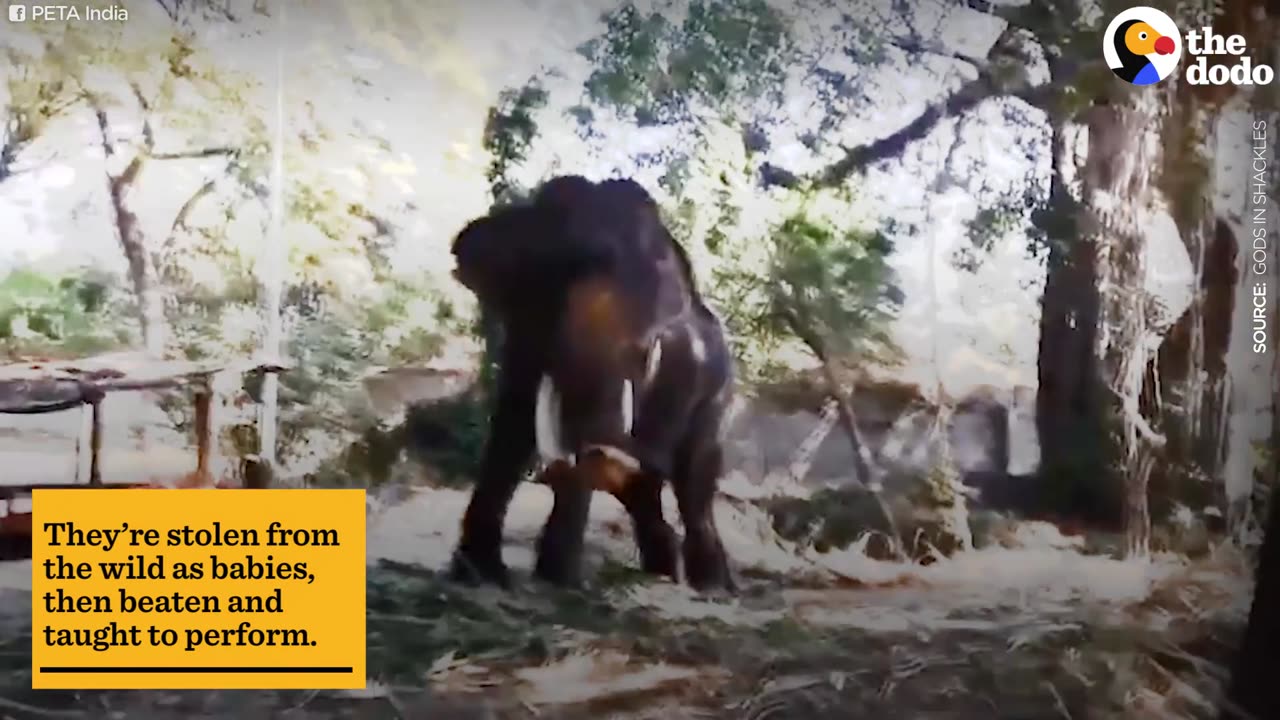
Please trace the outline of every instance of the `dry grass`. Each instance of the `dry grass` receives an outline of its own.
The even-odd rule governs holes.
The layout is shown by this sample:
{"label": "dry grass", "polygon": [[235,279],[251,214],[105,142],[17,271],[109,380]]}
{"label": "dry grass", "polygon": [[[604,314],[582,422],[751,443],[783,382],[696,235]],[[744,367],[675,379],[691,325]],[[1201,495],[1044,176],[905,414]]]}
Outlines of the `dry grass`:
{"label": "dry grass", "polygon": [[[1002,544],[920,566],[870,559],[860,545],[822,554],[777,537],[766,515],[750,502],[726,499],[716,510],[731,556],[747,578],[743,593],[731,600],[701,597],[681,586],[646,580],[623,569],[635,560],[619,510],[606,499],[593,507],[592,556],[598,581],[584,593],[560,593],[528,582],[513,594],[446,589],[429,569],[442,567],[454,540],[454,527],[431,527],[429,517],[457,518],[447,491],[427,491],[416,531],[440,544],[414,551],[432,561],[382,567],[385,582],[415,585],[385,592],[384,598],[446,593],[434,607],[402,607],[390,623],[421,623],[438,645],[416,651],[448,659],[451,669],[433,672],[431,683],[442,693],[479,692],[540,714],[610,712],[616,717],[675,717],[673,707],[717,717],[800,718],[845,717],[862,713],[917,717],[1209,717],[1223,677],[1222,665],[1247,609],[1249,590],[1241,555],[1225,547],[1200,562],[1166,554],[1137,562],[1083,554],[1080,538],[1066,538],[1041,523],[1016,527]],[[550,504],[542,489],[530,485],[513,503],[508,561],[520,571],[532,565],[528,545]]]}
{"label": "dry grass", "polygon": [[[1078,542],[1041,525],[1017,528],[1000,544],[921,566],[874,560],[855,546],[821,555],[774,535],[768,516],[750,501],[725,500],[716,510],[735,564],[743,573],[743,591],[731,599],[699,596],[683,586],[643,578],[633,571],[634,551],[619,507],[603,496],[591,512],[591,586],[580,592],[554,591],[527,579],[531,544],[550,502],[546,489],[526,483],[512,505],[507,558],[521,581],[513,592],[458,587],[438,576],[454,544],[465,491],[418,490],[370,502],[369,689],[358,693],[182,693],[32,694],[29,688],[25,604],[10,629],[10,687],[0,698],[83,717],[498,718],[723,718],[761,720],[866,717],[957,718],[1207,718],[1213,715],[1227,657],[1247,611],[1249,591],[1242,554],[1226,547],[1195,563],[1172,555],[1131,562],[1082,554]],[[7,582],[21,585],[21,567]]]}

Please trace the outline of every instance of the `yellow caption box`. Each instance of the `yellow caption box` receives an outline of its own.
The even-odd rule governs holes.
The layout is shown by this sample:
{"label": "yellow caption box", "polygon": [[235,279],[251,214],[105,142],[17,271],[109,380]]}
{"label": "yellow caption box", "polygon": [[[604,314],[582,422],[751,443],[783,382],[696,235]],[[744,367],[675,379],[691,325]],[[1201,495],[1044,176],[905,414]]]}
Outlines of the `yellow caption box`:
{"label": "yellow caption box", "polygon": [[70,489],[33,491],[32,684],[35,689],[349,689],[366,687],[366,508],[364,490]]}

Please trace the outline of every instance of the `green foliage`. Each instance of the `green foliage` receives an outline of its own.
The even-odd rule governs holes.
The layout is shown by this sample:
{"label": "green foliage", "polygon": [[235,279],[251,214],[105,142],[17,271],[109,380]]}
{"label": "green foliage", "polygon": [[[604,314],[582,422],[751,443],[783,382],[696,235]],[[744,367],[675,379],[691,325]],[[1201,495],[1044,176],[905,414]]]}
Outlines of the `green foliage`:
{"label": "green foliage", "polygon": [[521,88],[504,90],[489,114],[484,131],[483,140],[484,148],[490,153],[491,161],[486,176],[490,183],[495,201],[502,202],[509,200],[518,190],[505,178],[509,169],[524,160],[532,139],[537,135],[537,126],[532,114],[547,104],[548,95],[535,81]]}
{"label": "green foliage", "polygon": [[[704,289],[725,316],[744,378],[782,377],[788,370],[770,357],[778,347],[802,340],[817,354],[892,359],[886,324],[900,301],[885,261],[889,243],[882,234],[846,232],[831,221],[807,220],[803,212],[780,224],[776,237],[759,238],[757,230],[742,227],[747,202],[791,206],[807,203],[807,191],[767,193],[754,188],[758,165],[740,136],[741,120],[756,100],[781,90],[787,68],[801,53],[791,34],[791,20],[764,0],[729,0],[725,2],[691,2],[683,14],[661,10],[643,12],[630,2],[606,17],[605,32],[579,49],[595,68],[584,85],[588,103],[567,110],[583,124],[592,121],[591,104],[633,114],[639,124],[693,120],[700,147],[692,154],[670,158],[660,183],[669,196],[663,199],[665,220],[678,236],[682,235],[703,272]],[[517,192],[508,179],[538,132],[534,112],[549,100],[537,83],[503,93],[491,113],[485,141],[493,159],[488,172],[497,202],[504,202]],[[743,243],[772,248],[773,262],[762,264],[760,253]]]}
{"label": "green foliage", "polygon": [[411,455],[434,469],[439,479],[446,484],[455,484],[473,480],[479,473],[479,463],[488,434],[490,395],[481,387],[476,387],[454,398],[410,408],[406,418],[404,442]]}
{"label": "green foliage", "polygon": [[76,356],[119,348],[128,344],[130,326],[125,317],[126,312],[109,277],[92,272],[52,276],[25,269],[11,271],[0,283],[0,349],[11,358],[27,356]]}
{"label": "green foliage", "polygon": [[1095,104],[1107,102],[1128,89],[1125,83],[1119,82],[1103,60],[1100,52],[1102,37],[1110,18],[1131,6],[1123,0],[1101,0],[1095,7],[1091,22],[1085,22],[1078,4],[1072,0],[1047,0],[1001,9],[999,14],[1009,19],[1014,27],[1025,28],[1038,38],[1051,41],[1055,56],[1063,60],[1061,65],[1072,68],[1070,80],[1056,77],[1052,80],[1058,88],[1048,109],[1056,121],[1079,119],[1084,112]]}
{"label": "green foliage", "polygon": [[644,16],[630,3],[608,17],[605,36],[584,45],[579,51],[597,67],[587,82],[587,92],[596,102],[632,111],[641,123],[661,122],[684,114],[693,100],[703,102],[722,111],[740,99],[756,97],[780,85],[792,47],[784,17],[762,0],[727,0],[723,2],[692,2],[684,21],[678,26],[655,12]]}
{"label": "green foliage", "polygon": [[579,51],[597,66],[587,83],[587,91],[594,100],[603,104],[631,108],[638,114],[653,116],[672,91],[670,79],[664,67],[664,46],[670,39],[672,31],[669,21],[656,13],[644,16],[631,4],[627,4],[608,18],[605,35],[584,45]]}
{"label": "green foliage", "polygon": [[968,272],[976,272],[981,265],[982,257],[989,254],[996,240],[1019,227],[1019,216],[1013,209],[1006,207],[982,208],[969,224],[967,230],[969,245],[959,248],[954,254],[953,263],[958,269]]}
{"label": "green foliage", "polygon": [[405,446],[404,426],[388,428],[371,424],[357,434],[356,438],[333,458],[327,459],[324,465],[309,478],[309,486],[314,487],[349,487],[354,484],[363,484],[373,488],[391,482]]}
{"label": "green foliage", "polygon": [[767,507],[774,531],[783,538],[823,553],[846,548],[869,533],[874,534],[866,549],[875,557],[886,558],[892,557],[891,539],[894,529],[887,523],[875,496],[858,486],[819,489],[813,497],[808,499],[782,497],[769,501]]}
{"label": "green foliage", "polygon": [[773,252],[764,290],[766,301],[759,328],[766,334],[791,334],[801,340],[821,359],[855,355],[885,356],[892,347],[886,328],[903,300],[886,259],[893,247],[887,237],[877,232],[839,231],[798,214],[787,218],[772,236]]}
{"label": "green foliage", "polygon": [[431,297],[430,289],[390,280],[380,301],[364,304],[336,302],[322,290],[296,295],[298,304],[287,309],[299,318],[288,335],[286,352],[297,366],[280,377],[280,437],[282,457],[305,451],[312,438],[308,434],[320,428],[329,437],[356,438],[378,424],[367,405],[360,380],[376,367],[415,364],[437,355],[452,328],[449,310],[446,304],[436,303],[436,314],[431,318],[413,318],[419,300]]}

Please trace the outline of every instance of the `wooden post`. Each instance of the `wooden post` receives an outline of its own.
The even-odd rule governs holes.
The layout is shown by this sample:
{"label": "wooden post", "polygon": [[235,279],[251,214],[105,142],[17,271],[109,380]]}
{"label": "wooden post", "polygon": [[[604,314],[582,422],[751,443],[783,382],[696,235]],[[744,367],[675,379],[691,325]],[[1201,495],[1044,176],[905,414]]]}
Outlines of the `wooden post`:
{"label": "wooden post", "polygon": [[212,393],[207,380],[197,385],[194,398],[195,426],[197,449],[197,473],[202,479],[210,476],[211,455],[215,439],[213,431],[212,414]]}
{"label": "wooden post", "polygon": [[88,484],[90,480],[92,453],[93,403],[85,403],[80,406],[80,415],[76,446],[76,467],[75,476],[77,484]]}
{"label": "wooden post", "polygon": [[96,399],[90,402],[91,412],[90,455],[90,468],[89,485],[94,486],[102,486],[100,463],[102,439],[101,399]]}
{"label": "wooden post", "polygon": [[242,470],[244,487],[250,489],[267,489],[272,485],[274,472],[272,465],[255,457],[243,459]]}

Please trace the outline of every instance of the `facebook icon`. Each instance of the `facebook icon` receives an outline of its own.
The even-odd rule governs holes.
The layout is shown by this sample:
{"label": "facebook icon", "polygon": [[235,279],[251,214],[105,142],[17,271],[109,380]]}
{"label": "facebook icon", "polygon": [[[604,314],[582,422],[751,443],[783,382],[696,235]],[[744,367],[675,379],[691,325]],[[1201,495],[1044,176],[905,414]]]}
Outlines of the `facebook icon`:
{"label": "facebook icon", "polygon": [[10,5],[8,9],[9,21],[12,22],[24,22],[26,18],[26,5]]}

